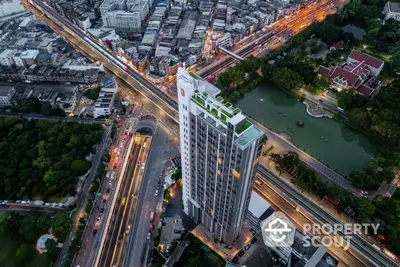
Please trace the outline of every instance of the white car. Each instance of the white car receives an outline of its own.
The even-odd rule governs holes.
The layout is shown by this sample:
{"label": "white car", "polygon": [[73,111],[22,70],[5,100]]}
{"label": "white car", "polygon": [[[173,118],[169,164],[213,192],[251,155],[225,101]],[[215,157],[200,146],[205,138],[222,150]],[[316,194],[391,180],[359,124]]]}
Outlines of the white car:
{"label": "white car", "polygon": [[155,192],[155,196],[158,196],[159,190],[156,190]]}
{"label": "white car", "polygon": [[147,240],[149,240],[151,236],[151,235],[150,231],[147,236]]}

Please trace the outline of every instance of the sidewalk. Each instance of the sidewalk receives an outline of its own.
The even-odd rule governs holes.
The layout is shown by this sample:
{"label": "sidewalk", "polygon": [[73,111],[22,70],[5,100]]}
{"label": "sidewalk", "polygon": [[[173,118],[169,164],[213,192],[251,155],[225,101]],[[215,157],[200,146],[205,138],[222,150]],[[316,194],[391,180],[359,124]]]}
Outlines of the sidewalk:
{"label": "sidewalk", "polygon": [[253,234],[251,233],[249,228],[245,225],[241,235],[233,244],[233,248],[229,249],[225,243],[214,242],[215,238],[212,233],[207,230],[203,225],[199,224],[192,232],[192,234],[201,240],[205,244],[222,257],[226,260],[229,261],[239,253],[239,251],[249,243],[253,237]]}

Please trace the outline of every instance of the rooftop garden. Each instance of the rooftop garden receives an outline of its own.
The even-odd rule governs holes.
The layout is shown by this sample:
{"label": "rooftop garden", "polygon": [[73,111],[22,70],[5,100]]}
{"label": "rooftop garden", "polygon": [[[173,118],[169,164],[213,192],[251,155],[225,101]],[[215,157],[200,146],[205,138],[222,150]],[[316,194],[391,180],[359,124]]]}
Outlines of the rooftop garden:
{"label": "rooftop garden", "polygon": [[204,100],[198,96],[194,95],[193,95],[191,99],[196,103],[201,106],[201,107],[206,108],[205,101],[206,100]]}
{"label": "rooftop garden", "polygon": [[189,72],[189,75],[193,77],[194,79],[198,80],[202,80],[202,78],[198,75],[192,72]]}
{"label": "rooftop garden", "polygon": [[236,133],[240,135],[242,133],[250,127],[252,126],[252,123],[246,120],[245,121],[237,130],[236,128]]}
{"label": "rooftop garden", "polygon": [[228,117],[231,118],[233,117],[232,114],[223,109],[222,108],[221,112]]}

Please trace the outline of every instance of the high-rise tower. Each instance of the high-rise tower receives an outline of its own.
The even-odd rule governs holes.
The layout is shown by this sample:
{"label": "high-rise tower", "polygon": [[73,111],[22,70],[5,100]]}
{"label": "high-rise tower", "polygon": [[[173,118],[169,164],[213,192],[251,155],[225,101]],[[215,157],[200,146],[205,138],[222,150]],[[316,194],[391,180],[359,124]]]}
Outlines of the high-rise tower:
{"label": "high-rise tower", "polygon": [[203,224],[214,234],[216,238],[229,244],[237,238],[242,230],[244,217],[249,204],[254,176],[254,167],[260,155],[266,136],[247,119],[238,108],[233,108],[231,103],[227,103],[219,96],[220,90],[196,75],[180,68],[178,72],[178,79],[177,83],[178,91],[180,130],[180,138],[182,166],[184,211],[196,221]]}

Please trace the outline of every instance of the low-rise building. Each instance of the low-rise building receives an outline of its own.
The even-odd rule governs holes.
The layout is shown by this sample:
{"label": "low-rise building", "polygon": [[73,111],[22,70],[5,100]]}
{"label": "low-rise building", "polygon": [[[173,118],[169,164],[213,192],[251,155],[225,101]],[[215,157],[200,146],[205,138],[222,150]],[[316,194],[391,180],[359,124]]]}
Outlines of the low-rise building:
{"label": "low-rise building", "polygon": [[392,19],[396,19],[394,20],[400,21],[400,3],[398,2],[393,2],[389,1],[385,4],[384,8],[385,20]]}
{"label": "low-rise building", "polygon": [[10,67],[14,65],[13,55],[17,51],[13,49],[5,49],[0,55],[0,64],[4,66]]}
{"label": "low-rise building", "polygon": [[7,107],[12,105],[12,104],[11,100],[15,93],[15,88],[12,86],[0,86],[0,107]]}
{"label": "low-rise building", "polygon": [[97,99],[95,103],[94,117],[96,118],[100,116],[108,116],[110,115],[112,111],[115,98],[115,97],[117,90],[116,88],[102,88]]}
{"label": "low-rise building", "polygon": [[359,93],[365,96],[371,96],[379,83],[377,79],[384,66],[384,61],[369,55],[356,50],[353,50],[346,60],[346,63],[341,66],[336,66],[330,69],[323,66],[319,66],[318,73],[323,76],[329,76],[333,81],[331,88],[338,91],[347,90],[353,88]]}

